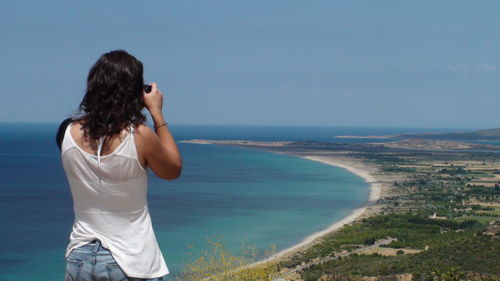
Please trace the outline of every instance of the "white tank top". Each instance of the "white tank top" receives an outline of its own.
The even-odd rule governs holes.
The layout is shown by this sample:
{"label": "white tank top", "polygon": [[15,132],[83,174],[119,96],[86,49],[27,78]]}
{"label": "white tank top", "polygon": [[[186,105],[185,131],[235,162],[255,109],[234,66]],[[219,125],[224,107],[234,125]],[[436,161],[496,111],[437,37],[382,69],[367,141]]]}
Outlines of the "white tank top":
{"label": "white tank top", "polygon": [[152,225],[147,202],[147,171],[139,164],[134,138],[134,131],[132,127],[124,140],[111,154],[101,156],[102,139],[100,140],[97,156],[86,152],[77,145],[70,132],[71,123],[66,130],[61,149],[62,163],[70,186],[74,204],[75,219],[65,256],[67,257],[72,250],[96,239],[100,240],[105,248],[109,249],[116,261],[128,277],[145,278],[155,278],[163,276],[169,273],[168,269],[157,242]]}

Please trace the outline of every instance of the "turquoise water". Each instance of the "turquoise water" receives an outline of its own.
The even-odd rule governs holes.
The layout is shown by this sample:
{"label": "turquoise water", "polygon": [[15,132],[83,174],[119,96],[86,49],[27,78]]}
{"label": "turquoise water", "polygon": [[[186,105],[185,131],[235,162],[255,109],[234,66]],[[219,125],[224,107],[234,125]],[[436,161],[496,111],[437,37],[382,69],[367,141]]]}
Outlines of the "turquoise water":
{"label": "turquoise water", "polygon": [[[184,246],[191,243],[198,248],[206,247],[206,237],[213,235],[223,235],[228,248],[237,250],[242,240],[254,245],[262,252],[273,244],[279,249],[284,249],[300,241],[309,234],[323,229],[334,222],[346,216],[354,209],[362,205],[368,197],[368,185],[360,178],[342,169],[299,158],[254,150],[228,147],[189,144],[185,148],[191,150],[207,150],[211,155],[206,157],[203,166],[184,173],[186,178],[174,183],[155,183],[150,201],[153,216],[157,219],[167,212],[173,206],[167,206],[168,202],[178,200],[187,204],[181,206],[174,204],[183,210],[162,218],[156,228],[159,242],[163,247],[168,266],[175,272],[179,271],[189,249]],[[188,221],[180,225],[168,225],[172,221]]]}
{"label": "turquoise water", "polygon": [[[310,234],[323,229],[347,215],[354,209],[364,204],[368,197],[368,185],[360,178],[342,169],[295,157],[250,149],[212,145],[201,145],[180,143],[179,147],[183,156],[184,166],[182,177],[174,181],[162,181],[151,174],[148,201],[157,238],[171,273],[166,280],[180,272],[184,263],[195,257],[198,250],[207,248],[206,238],[211,236],[224,237],[226,247],[236,253],[243,241],[263,251],[273,244],[280,250],[297,243]],[[64,272],[64,251],[67,246],[73,220],[72,202],[67,184],[59,159],[58,151],[53,141],[54,125],[0,125],[0,260],[0,280],[62,280]],[[195,128],[182,128],[179,139],[200,138]],[[232,138],[230,131],[225,133],[225,138]],[[193,244],[195,251],[187,246]]]}

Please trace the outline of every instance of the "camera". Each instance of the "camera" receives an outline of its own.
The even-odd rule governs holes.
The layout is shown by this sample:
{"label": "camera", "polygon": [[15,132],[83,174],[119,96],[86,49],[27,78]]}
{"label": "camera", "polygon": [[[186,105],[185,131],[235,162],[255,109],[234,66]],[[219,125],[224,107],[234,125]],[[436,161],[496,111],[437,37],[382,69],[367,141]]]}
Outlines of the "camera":
{"label": "camera", "polygon": [[145,92],[148,93],[150,93],[152,90],[152,86],[150,85],[144,85],[143,87]]}

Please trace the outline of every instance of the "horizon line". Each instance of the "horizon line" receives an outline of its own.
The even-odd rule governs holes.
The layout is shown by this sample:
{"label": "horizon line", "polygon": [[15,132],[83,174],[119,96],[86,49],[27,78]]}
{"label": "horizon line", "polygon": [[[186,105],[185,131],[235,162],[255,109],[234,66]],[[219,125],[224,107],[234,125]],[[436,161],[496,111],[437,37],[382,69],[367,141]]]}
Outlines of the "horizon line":
{"label": "horizon line", "polygon": [[[291,125],[273,124],[206,124],[184,123],[169,123],[170,126],[207,126],[230,127],[238,126],[249,127],[294,127],[317,128],[375,128],[398,129],[436,129],[469,130],[492,129],[500,127],[447,127],[417,126],[407,126],[370,125],[309,125],[311,124],[303,125],[299,125],[295,124]],[[31,124],[57,125],[61,122],[48,122],[26,121],[0,121],[0,124],[24,125]]]}

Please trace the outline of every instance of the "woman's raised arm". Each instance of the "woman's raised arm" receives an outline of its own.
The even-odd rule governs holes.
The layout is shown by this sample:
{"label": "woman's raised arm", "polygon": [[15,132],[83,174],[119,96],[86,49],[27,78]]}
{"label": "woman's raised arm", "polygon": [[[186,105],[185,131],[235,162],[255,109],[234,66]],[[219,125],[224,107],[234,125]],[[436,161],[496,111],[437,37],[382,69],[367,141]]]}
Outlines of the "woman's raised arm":
{"label": "woman's raised arm", "polygon": [[152,83],[152,89],[150,93],[144,93],[144,100],[146,107],[151,114],[155,127],[155,132],[147,126],[141,125],[138,129],[139,133],[138,144],[140,147],[140,151],[145,161],[146,166],[150,167],[157,176],[163,179],[171,180],[179,177],[182,169],[182,159],[175,141],[166,124],[162,113],[163,97],[162,93],[158,89],[156,83]]}

